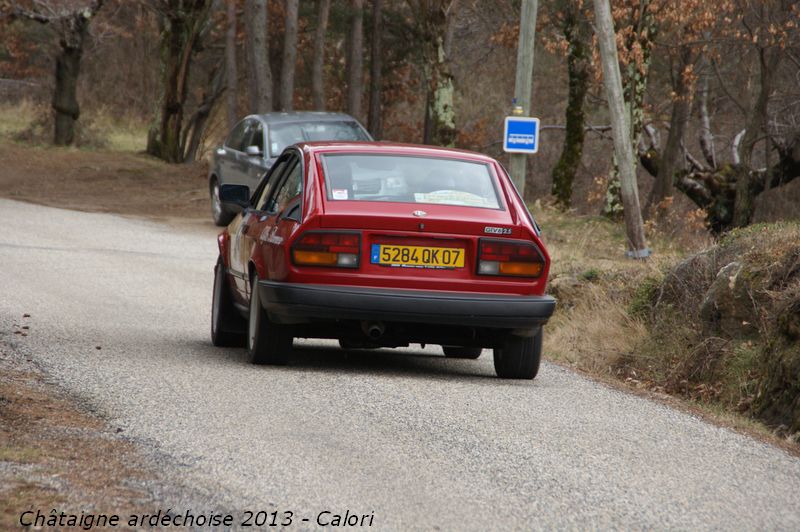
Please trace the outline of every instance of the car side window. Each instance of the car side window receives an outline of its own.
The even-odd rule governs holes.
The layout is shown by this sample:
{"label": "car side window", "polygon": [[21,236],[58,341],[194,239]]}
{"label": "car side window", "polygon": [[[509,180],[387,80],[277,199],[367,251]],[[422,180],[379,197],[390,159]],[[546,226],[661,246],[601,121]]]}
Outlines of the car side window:
{"label": "car side window", "polygon": [[289,163],[294,159],[292,154],[286,154],[276,161],[267,176],[266,182],[262,188],[255,204],[255,208],[260,211],[265,210],[265,206],[271,190],[275,188],[276,184],[280,183],[286,168]]}
{"label": "car side window", "polygon": [[264,136],[263,125],[258,121],[253,121],[255,122],[251,139],[248,144],[248,146],[256,145],[264,154]]}
{"label": "car side window", "polygon": [[282,212],[292,200],[302,193],[302,179],[303,171],[299,159],[296,159],[288,174],[274,194],[271,201],[268,201],[267,212]]}
{"label": "car side window", "polygon": [[239,151],[243,151],[243,144],[247,136],[248,138],[250,120],[243,120],[236,125],[228,136],[225,142],[225,146],[231,149]]}

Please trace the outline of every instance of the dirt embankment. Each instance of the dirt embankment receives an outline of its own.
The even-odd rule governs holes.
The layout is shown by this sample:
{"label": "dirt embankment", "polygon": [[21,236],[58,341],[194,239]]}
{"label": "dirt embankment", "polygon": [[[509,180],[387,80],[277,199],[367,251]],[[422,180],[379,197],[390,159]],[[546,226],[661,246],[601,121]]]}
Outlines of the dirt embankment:
{"label": "dirt embankment", "polygon": [[545,353],[551,358],[609,382],[621,382],[652,397],[674,404],[673,397],[682,400],[681,405],[711,420],[769,441],[794,453],[800,452],[800,222],[758,224],[730,233],[717,242],[697,235],[682,246],[673,235],[650,231],[649,239],[656,253],[646,262],[624,260],[625,239],[621,226],[599,218],[567,216],[542,209],[537,212],[554,262],[548,289],[558,300],[558,310],[545,331]]}
{"label": "dirt embankment", "polygon": [[133,444],[125,440],[120,431],[109,427],[100,419],[80,408],[74,399],[66,396],[60,389],[47,383],[44,375],[15,348],[15,343],[30,333],[31,316],[18,317],[11,331],[0,331],[0,530],[21,530],[20,519],[22,512],[38,510],[49,517],[52,509],[79,515],[83,512],[127,515],[146,512],[157,506],[148,487],[153,475]]}
{"label": "dirt embankment", "polygon": [[161,218],[211,219],[207,183],[207,168],[205,163],[182,164],[178,165],[167,164],[146,155],[124,152],[88,151],[64,148],[30,147],[0,139],[0,196],[56,207],[95,212],[105,212]]}
{"label": "dirt embankment", "polygon": [[693,255],[667,270],[663,278],[650,280],[643,284],[634,298],[632,311],[644,319],[650,332],[648,345],[642,348],[647,356],[627,357],[621,362],[656,376],[669,391],[718,403],[725,407],[753,416],[777,430],[779,434],[800,436],[800,223],[757,224],[728,234],[714,247]]}

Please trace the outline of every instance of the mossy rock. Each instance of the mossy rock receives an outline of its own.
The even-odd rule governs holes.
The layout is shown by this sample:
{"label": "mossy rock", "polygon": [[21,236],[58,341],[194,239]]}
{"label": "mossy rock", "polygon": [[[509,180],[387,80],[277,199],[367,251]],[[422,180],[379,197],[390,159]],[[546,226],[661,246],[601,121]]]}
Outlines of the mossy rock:
{"label": "mossy rock", "polygon": [[752,288],[750,283],[752,276],[743,263],[735,260],[721,268],[710,286],[706,292],[701,304],[699,312],[705,334],[721,336],[732,338],[752,335],[758,333],[757,323],[758,317],[751,298]]}

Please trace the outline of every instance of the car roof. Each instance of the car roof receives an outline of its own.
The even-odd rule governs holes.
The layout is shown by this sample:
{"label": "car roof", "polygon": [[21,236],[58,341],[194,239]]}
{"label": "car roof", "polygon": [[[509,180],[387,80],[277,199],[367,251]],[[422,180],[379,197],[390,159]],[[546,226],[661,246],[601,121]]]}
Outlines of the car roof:
{"label": "car roof", "polygon": [[355,118],[345,113],[314,111],[294,111],[292,112],[274,112],[255,115],[250,115],[260,119],[268,124],[292,123],[301,122],[316,122],[339,121],[351,121],[356,122]]}
{"label": "car roof", "polygon": [[357,154],[416,155],[432,157],[443,157],[475,160],[486,163],[492,163],[497,162],[491,157],[481,153],[466,150],[426,145],[389,142],[383,141],[379,142],[369,141],[358,142],[352,141],[318,141],[314,142],[300,143],[295,145],[304,151],[314,153],[350,153]]}

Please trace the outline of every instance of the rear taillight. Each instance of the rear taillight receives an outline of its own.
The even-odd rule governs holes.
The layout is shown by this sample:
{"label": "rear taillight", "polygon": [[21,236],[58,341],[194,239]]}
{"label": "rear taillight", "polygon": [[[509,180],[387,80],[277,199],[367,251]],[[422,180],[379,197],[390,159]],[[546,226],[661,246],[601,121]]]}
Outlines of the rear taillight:
{"label": "rear taillight", "polygon": [[518,242],[488,239],[480,239],[479,244],[479,251],[477,273],[481,275],[492,275],[526,277],[539,277],[544,270],[545,262],[542,254],[536,245],[528,242]]}
{"label": "rear taillight", "polygon": [[292,247],[292,257],[294,264],[305,266],[322,266],[352,268],[357,268],[359,264],[360,246],[360,237],[359,233],[341,232],[306,232]]}

